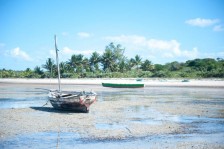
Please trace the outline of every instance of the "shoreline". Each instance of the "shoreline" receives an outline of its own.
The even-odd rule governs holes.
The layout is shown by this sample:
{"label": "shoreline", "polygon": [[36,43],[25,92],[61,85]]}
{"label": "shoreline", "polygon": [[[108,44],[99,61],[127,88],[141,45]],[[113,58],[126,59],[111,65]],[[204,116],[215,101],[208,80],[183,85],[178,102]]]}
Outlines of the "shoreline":
{"label": "shoreline", "polygon": [[[144,83],[146,87],[207,87],[224,88],[224,80],[220,79],[189,79],[189,82],[183,82],[182,83],[183,79],[166,79],[160,78],[162,79],[157,78],[153,79],[143,79],[143,81],[136,81],[136,78],[87,78],[81,79],[61,79],[61,84],[64,85],[100,85],[103,83]],[[4,79],[0,78],[0,84],[44,84],[42,85],[51,84],[57,84],[58,80],[54,78],[55,79],[24,79],[20,78],[12,79]]]}

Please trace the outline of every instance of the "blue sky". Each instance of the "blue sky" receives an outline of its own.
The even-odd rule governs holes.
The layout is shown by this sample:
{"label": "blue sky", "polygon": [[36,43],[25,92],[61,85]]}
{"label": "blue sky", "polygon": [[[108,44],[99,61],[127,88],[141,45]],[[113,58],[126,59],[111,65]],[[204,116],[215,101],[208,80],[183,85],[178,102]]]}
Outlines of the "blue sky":
{"label": "blue sky", "polygon": [[187,60],[198,58],[224,58],[224,0],[27,0],[0,0],[0,69],[25,70],[27,67],[32,69],[36,66],[40,66],[46,62],[47,58],[55,58],[54,43],[54,36],[56,33],[59,51],[60,61],[66,61],[70,58],[72,54],[82,54],[88,58],[94,51],[102,54],[106,46],[111,42],[122,45],[125,50],[125,55],[129,58],[133,57],[137,54],[141,56],[143,60],[148,59],[154,64],[159,63],[163,64],[174,61],[184,62]]}

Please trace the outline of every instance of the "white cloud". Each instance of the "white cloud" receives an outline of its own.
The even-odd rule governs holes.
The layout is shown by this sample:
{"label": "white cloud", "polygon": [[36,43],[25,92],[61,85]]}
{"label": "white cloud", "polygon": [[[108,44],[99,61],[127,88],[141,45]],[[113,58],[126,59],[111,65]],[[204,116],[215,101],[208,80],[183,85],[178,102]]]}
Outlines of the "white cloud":
{"label": "white cloud", "polygon": [[2,48],[6,45],[4,43],[0,43],[0,48]]}
{"label": "white cloud", "polygon": [[88,38],[92,35],[90,33],[84,32],[80,32],[76,34],[81,38]]}
{"label": "white cloud", "polygon": [[20,58],[27,61],[32,61],[32,58],[24,51],[20,50],[20,48],[18,47],[16,48],[11,50],[10,52],[10,56],[17,58]]}
{"label": "white cloud", "polygon": [[180,56],[181,54],[180,47],[179,49],[180,44],[175,40],[166,41],[166,40],[150,39],[146,42],[148,43],[148,48],[151,49],[156,49],[166,51],[172,52],[170,54],[172,53],[177,56]]}
{"label": "white cloud", "polygon": [[[64,47],[63,49],[58,52],[60,53],[58,53],[63,61],[65,61],[69,59],[74,54],[81,54],[87,57],[89,56],[94,52],[96,51],[92,50],[74,50],[68,47]],[[52,58],[55,58],[55,50],[50,50],[50,54]]]}
{"label": "white cloud", "polygon": [[186,23],[193,26],[204,27],[213,25],[219,22],[219,19],[208,19],[197,18],[193,19],[187,20],[184,22]]}
{"label": "white cloud", "polygon": [[67,55],[78,54],[89,55],[93,53],[95,51],[91,50],[73,50],[67,47],[64,47],[62,50],[62,54]]}
{"label": "white cloud", "polygon": [[214,25],[213,31],[218,31],[216,32],[224,31],[224,26],[222,25],[216,25],[215,27]]}
{"label": "white cloud", "polygon": [[62,32],[62,36],[68,36],[70,34],[67,32]]}
{"label": "white cloud", "polygon": [[148,55],[151,57],[155,57],[160,58],[158,57],[167,58],[182,58],[180,57],[189,58],[196,58],[199,53],[197,49],[198,48],[195,48],[191,50],[182,50],[180,47],[181,44],[176,40],[170,40],[152,39],[148,39],[142,36],[132,35],[129,36],[123,35],[119,36],[111,36],[105,37],[105,39],[110,41],[117,42],[121,44],[127,48],[129,50],[133,50],[131,51],[137,50],[141,50],[140,52],[144,54],[144,56]]}
{"label": "white cloud", "polygon": [[131,41],[134,43],[132,44],[144,44],[146,42],[146,38],[142,36],[132,35],[128,36],[124,35],[119,35],[121,36],[108,36],[104,38],[107,40],[112,40],[117,42],[121,42],[128,43]]}
{"label": "white cloud", "polygon": [[[77,53],[75,51],[67,47],[65,47],[61,50],[59,50],[58,54],[64,56],[62,58],[69,56],[72,56],[70,55]],[[55,58],[56,57],[56,53],[55,50],[51,49],[53,50],[50,50],[50,54],[52,58]]]}
{"label": "white cloud", "polygon": [[197,47],[194,47],[191,51],[183,50],[182,52],[182,56],[187,57],[193,59],[193,58],[197,58],[199,55],[199,53]]}
{"label": "white cloud", "polygon": [[55,55],[55,50],[50,50],[49,52],[51,57],[55,58],[56,54]]}
{"label": "white cloud", "polygon": [[213,59],[218,58],[224,58],[224,53],[222,50],[221,52],[217,52],[211,53],[213,52],[209,53],[204,53],[203,52],[202,57],[207,58],[215,58]]}
{"label": "white cloud", "polygon": [[68,54],[71,55],[77,53],[75,51],[67,47],[65,47],[62,49],[62,53],[66,55]]}
{"label": "white cloud", "polygon": [[218,52],[216,56],[216,58],[221,57],[223,57],[224,59],[224,52]]}

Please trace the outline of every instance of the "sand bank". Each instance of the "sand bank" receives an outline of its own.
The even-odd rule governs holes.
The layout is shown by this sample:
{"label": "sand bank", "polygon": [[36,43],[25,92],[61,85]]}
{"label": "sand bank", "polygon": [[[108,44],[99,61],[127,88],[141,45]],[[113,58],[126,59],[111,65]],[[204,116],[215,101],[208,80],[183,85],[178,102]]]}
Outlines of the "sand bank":
{"label": "sand bank", "polygon": [[[127,78],[120,79],[112,78],[108,79],[106,78],[98,79],[92,78],[94,79],[61,79],[61,83],[64,84],[72,84],[91,85],[100,85],[103,83],[144,83],[146,87],[147,86],[148,86],[169,87],[224,87],[224,80],[220,79],[202,79],[198,80],[194,79],[188,81],[190,82],[183,82],[183,79],[143,79],[142,81],[138,82],[137,82],[135,78],[125,79]],[[55,79],[0,79],[0,83],[10,83],[29,84],[57,84],[59,80]]]}

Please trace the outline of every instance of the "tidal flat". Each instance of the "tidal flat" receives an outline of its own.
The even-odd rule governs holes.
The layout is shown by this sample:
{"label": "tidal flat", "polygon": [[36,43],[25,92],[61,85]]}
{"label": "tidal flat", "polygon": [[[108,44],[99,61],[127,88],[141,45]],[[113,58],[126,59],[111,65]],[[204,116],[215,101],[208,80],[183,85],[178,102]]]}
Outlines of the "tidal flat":
{"label": "tidal flat", "polygon": [[207,87],[161,86],[148,86],[136,89],[105,88],[98,84],[66,84],[62,86],[62,90],[76,90],[80,91],[84,90],[88,91],[93,90],[98,94],[97,100],[90,108],[90,113],[82,113],[54,110],[50,103],[45,105],[48,99],[46,91],[39,88],[51,89],[57,88],[56,84],[41,84],[31,83],[27,84],[11,83],[0,83],[0,148],[97,148],[192,148],[224,148],[224,87]]}

